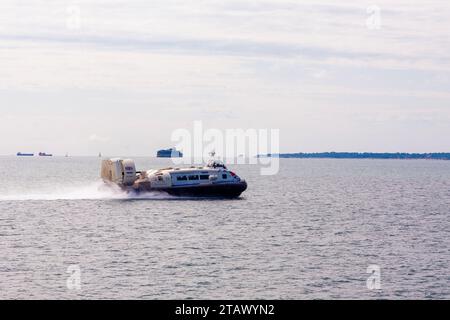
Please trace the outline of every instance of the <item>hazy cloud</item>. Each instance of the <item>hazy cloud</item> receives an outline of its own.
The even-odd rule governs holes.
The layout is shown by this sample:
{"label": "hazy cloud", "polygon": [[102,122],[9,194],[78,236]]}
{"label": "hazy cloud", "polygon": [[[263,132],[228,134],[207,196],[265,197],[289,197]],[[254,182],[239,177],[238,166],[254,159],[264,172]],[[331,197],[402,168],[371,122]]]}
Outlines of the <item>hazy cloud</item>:
{"label": "hazy cloud", "polygon": [[100,136],[96,134],[91,134],[93,135],[90,135],[88,140],[92,142],[106,142],[110,141],[110,139],[106,137]]}

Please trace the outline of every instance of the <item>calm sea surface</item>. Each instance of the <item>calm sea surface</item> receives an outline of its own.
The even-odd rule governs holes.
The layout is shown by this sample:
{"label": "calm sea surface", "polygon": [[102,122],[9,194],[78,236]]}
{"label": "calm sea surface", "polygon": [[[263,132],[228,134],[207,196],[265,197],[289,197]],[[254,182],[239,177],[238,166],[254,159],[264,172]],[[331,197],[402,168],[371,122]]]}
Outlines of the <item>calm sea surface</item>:
{"label": "calm sea surface", "polygon": [[[180,199],[158,194],[149,194],[136,199],[101,188],[99,177],[99,158],[28,158],[0,157],[0,298],[143,299],[199,298],[208,299],[312,299],[335,298],[374,299],[387,298],[450,299],[450,161],[281,159],[280,174],[273,176],[260,176],[259,166],[243,165],[229,166],[249,182],[249,190],[238,200],[206,200]],[[368,268],[371,264],[380,270],[380,290],[369,290],[367,286]],[[138,168],[147,169],[168,165],[170,160],[137,158]]]}

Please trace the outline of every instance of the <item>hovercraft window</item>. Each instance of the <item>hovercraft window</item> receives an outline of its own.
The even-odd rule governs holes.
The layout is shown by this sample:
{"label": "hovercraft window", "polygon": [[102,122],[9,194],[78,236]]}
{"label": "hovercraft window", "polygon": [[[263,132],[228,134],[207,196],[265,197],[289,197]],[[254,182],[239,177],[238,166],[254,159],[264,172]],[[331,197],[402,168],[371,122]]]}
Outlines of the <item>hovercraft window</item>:
{"label": "hovercraft window", "polygon": [[177,181],[187,181],[187,179],[188,181],[187,176],[177,176]]}
{"label": "hovercraft window", "polygon": [[200,175],[200,180],[209,180],[209,175]]}
{"label": "hovercraft window", "polygon": [[222,177],[223,179],[227,179],[227,174],[223,174]]}
{"label": "hovercraft window", "polygon": [[187,178],[190,180],[199,180],[199,176],[197,175],[191,175]]}

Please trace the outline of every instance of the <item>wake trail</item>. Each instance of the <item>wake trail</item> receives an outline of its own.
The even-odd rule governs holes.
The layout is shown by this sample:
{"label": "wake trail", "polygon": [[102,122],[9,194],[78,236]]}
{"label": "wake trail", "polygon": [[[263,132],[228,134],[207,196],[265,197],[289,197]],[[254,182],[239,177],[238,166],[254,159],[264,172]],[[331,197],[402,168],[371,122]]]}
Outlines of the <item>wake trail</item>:
{"label": "wake trail", "polygon": [[67,188],[55,187],[56,191],[40,190],[26,190],[22,192],[18,191],[13,193],[0,195],[0,201],[44,201],[67,200],[149,200],[156,200],[173,199],[174,197],[167,194],[159,192],[135,193],[128,193],[120,189],[105,185],[102,181],[100,181],[84,186]]}

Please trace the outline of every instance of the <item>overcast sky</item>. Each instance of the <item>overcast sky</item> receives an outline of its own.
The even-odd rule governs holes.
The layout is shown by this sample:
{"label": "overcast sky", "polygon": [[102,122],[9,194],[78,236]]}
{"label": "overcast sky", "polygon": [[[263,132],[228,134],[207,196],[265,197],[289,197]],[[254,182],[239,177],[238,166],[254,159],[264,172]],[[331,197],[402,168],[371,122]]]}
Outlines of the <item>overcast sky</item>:
{"label": "overcast sky", "polygon": [[112,155],[154,155],[155,149],[172,146],[171,133],[178,128],[192,128],[193,120],[202,120],[206,128],[280,128],[282,152],[336,151],[415,152],[450,151],[450,3],[446,0],[416,1],[412,0],[336,1],[238,0],[234,1],[200,0],[126,0],[32,1],[0,0],[0,154],[33,151],[87,155],[101,152]]}

